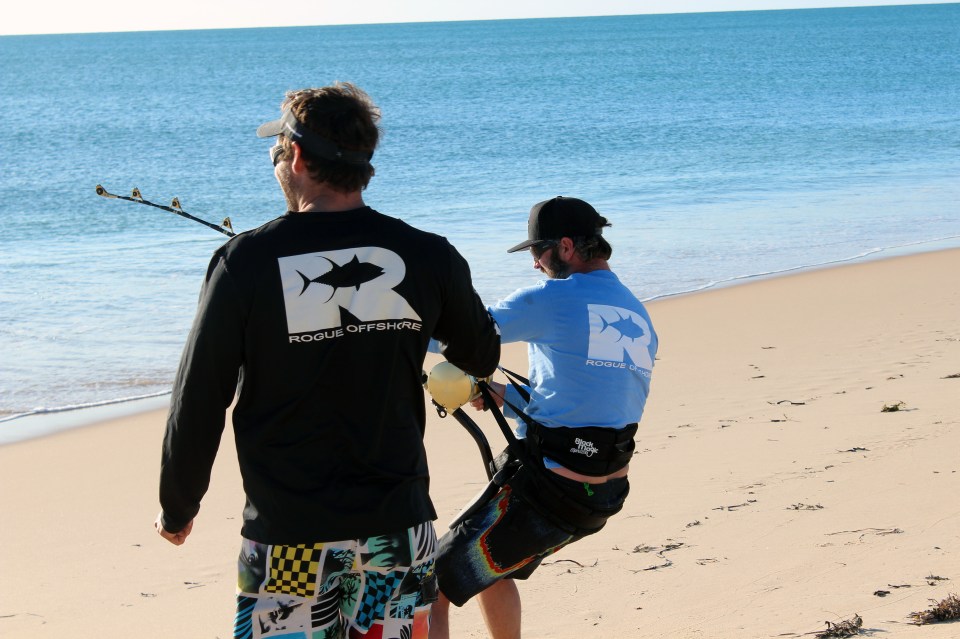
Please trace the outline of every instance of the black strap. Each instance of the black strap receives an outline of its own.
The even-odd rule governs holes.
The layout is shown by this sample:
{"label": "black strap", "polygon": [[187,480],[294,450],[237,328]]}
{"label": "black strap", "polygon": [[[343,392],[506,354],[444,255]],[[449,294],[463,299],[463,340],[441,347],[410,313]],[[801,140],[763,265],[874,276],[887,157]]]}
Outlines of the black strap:
{"label": "black strap", "polygon": [[[523,383],[529,384],[528,380],[508,370],[501,366],[498,366],[521,396],[528,404],[530,400],[530,394],[518,383],[512,378],[515,377]],[[535,429],[541,426],[521,409],[509,402],[504,395],[501,398],[506,406],[507,406],[521,419],[525,422],[529,429]],[[484,395],[485,403],[487,407],[495,409],[496,405],[490,396],[493,392],[485,382],[481,381],[477,383],[482,392],[485,386],[489,394]],[[507,437],[509,442],[510,437],[516,438],[507,424],[504,417],[498,411],[494,411],[499,425],[501,420],[503,420],[503,425],[500,429],[507,428],[511,434]]]}
{"label": "black strap", "polygon": [[492,391],[487,382],[483,380],[479,380],[477,384],[486,404],[490,409],[493,414],[496,421],[507,441],[511,455],[525,464],[530,461],[530,457],[523,443],[515,435],[507,422],[502,412],[498,408],[493,396]]}
{"label": "black strap", "polygon": [[293,115],[292,110],[286,109],[280,121],[283,127],[282,133],[291,137],[292,141],[297,142],[307,153],[322,159],[335,162],[343,162],[355,165],[364,165],[368,164],[373,155],[373,151],[358,151],[342,149],[338,145],[308,128]]}
{"label": "black strap", "polygon": [[530,381],[526,378],[516,373],[509,370],[502,366],[498,366],[498,369],[503,373],[525,401],[529,403],[530,399],[530,394],[523,385],[530,387]]}

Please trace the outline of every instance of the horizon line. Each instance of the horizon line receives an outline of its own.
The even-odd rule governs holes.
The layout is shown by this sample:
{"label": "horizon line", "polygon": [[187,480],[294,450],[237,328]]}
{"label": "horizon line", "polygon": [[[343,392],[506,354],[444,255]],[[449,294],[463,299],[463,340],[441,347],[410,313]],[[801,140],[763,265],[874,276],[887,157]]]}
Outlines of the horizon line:
{"label": "horizon line", "polygon": [[635,13],[606,13],[556,16],[552,15],[541,16],[478,18],[459,18],[428,20],[399,20],[379,22],[332,22],[312,24],[278,24],[221,26],[163,27],[151,29],[118,28],[111,30],[41,31],[28,31],[7,33],[0,30],[0,37],[83,35],[132,33],[158,33],[260,29],[378,26],[431,24],[494,22],[540,20],[564,20],[568,19],[690,15],[703,14],[776,12],[840,9],[891,8],[910,6],[928,6],[948,4],[959,4],[950,0],[938,0],[909,3],[904,3],[899,1],[883,4],[870,3],[872,0],[865,0],[866,3],[858,4],[829,5],[765,8],[741,8],[676,10],[672,8],[662,11],[654,10]]}

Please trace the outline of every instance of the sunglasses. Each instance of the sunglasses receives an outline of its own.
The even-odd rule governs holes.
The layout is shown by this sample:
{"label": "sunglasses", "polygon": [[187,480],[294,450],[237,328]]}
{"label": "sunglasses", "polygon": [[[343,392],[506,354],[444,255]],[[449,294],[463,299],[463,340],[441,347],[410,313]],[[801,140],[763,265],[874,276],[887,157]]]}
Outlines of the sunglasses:
{"label": "sunglasses", "polygon": [[269,149],[271,161],[274,167],[276,167],[280,160],[280,157],[283,153],[283,147],[279,142]]}
{"label": "sunglasses", "polygon": [[559,242],[556,240],[541,241],[531,246],[530,250],[535,259],[539,260],[546,251],[557,246]]}

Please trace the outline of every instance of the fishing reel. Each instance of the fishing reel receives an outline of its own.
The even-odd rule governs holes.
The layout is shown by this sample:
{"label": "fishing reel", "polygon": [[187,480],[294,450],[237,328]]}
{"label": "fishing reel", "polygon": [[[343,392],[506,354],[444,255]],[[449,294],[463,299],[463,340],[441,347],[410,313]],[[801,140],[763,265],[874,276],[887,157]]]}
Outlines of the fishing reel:
{"label": "fishing reel", "polygon": [[484,433],[477,425],[460,407],[480,396],[479,383],[489,381],[490,377],[478,379],[464,372],[451,363],[444,361],[434,366],[429,373],[423,372],[422,376],[423,386],[430,395],[439,417],[444,418],[449,414],[462,426],[466,429],[479,448],[488,480],[492,479],[497,470],[491,449]]}
{"label": "fishing reel", "polygon": [[489,381],[490,377],[479,379],[474,377],[461,370],[451,363],[444,361],[435,365],[427,375],[425,372],[423,383],[424,387],[430,395],[439,415],[443,417],[480,396],[479,381]]}

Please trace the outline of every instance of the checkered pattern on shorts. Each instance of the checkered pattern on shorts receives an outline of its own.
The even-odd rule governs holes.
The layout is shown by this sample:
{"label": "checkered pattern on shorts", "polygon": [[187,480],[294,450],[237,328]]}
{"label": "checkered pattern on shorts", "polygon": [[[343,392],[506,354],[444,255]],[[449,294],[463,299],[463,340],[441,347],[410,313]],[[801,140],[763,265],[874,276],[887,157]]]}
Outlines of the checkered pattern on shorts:
{"label": "checkered pattern on shorts", "polygon": [[263,589],[268,592],[291,595],[301,597],[313,597],[316,593],[317,575],[323,544],[319,543],[312,545],[283,546],[277,545],[271,547],[269,580]]}
{"label": "checkered pattern on shorts", "polygon": [[365,585],[362,597],[359,602],[356,614],[357,625],[362,628],[369,627],[374,619],[383,618],[386,605],[404,578],[404,572],[395,572],[387,574],[380,574],[373,572],[364,572],[364,578]]}

